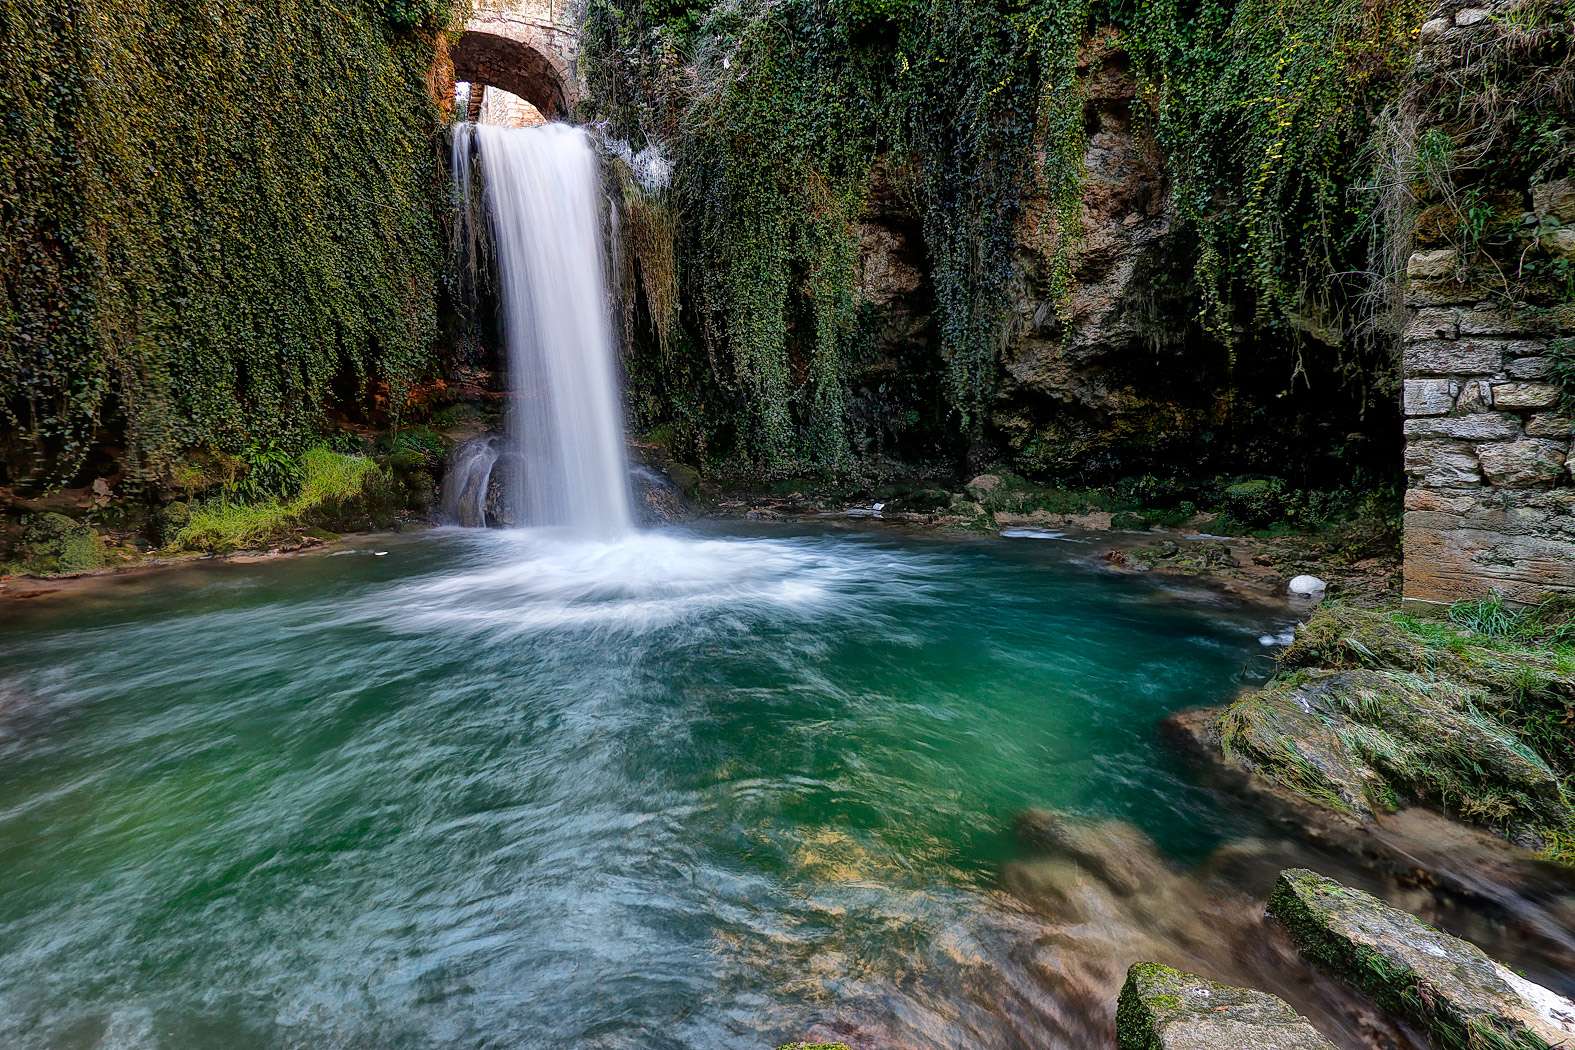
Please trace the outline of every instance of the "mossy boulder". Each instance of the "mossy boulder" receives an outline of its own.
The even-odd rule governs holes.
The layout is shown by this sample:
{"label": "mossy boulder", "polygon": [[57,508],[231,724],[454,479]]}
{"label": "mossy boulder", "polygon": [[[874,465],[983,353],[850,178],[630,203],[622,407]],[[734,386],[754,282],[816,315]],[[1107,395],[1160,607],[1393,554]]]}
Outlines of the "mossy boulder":
{"label": "mossy boulder", "polygon": [[1305,957],[1374,998],[1379,1005],[1424,1028],[1436,1047],[1463,1050],[1547,1050],[1575,1044],[1575,1004],[1513,973],[1468,942],[1445,933],[1366,894],[1305,869],[1282,871],[1269,901],[1268,914],[1284,927]]}
{"label": "mossy boulder", "polygon": [[1310,671],[1284,676],[1229,706],[1221,721],[1221,739],[1227,757],[1304,800],[1363,819],[1398,808],[1403,801],[1431,803],[1474,822],[1538,838],[1575,829],[1575,816],[1556,772],[1500,722],[1485,713],[1482,692],[1466,684],[1404,671],[1354,669]]}
{"label": "mossy boulder", "polygon": [[1265,992],[1221,984],[1194,974],[1151,962],[1139,962],[1130,969],[1118,1002],[1116,1027],[1119,1050],[1335,1050],[1332,1044],[1282,1000]]}
{"label": "mossy boulder", "polygon": [[1244,694],[1220,715],[1217,734],[1226,760],[1288,796],[1363,821],[1407,803],[1426,804],[1558,857],[1575,832],[1575,812],[1565,786],[1571,770],[1571,675],[1575,670],[1566,647],[1515,644],[1485,639],[1439,624],[1419,623],[1397,614],[1330,606],[1316,613],[1282,657],[1285,669],[1265,687]]}
{"label": "mossy boulder", "polygon": [[1250,527],[1262,526],[1286,519],[1291,509],[1288,504],[1290,495],[1279,479],[1258,478],[1238,481],[1226,486],[1221,495],[1222,507],[1232,520]]}
{"label": "mossy boulder", "polygon": [[39,575],[63,575],[90,571],[104,566],[109,561],[103,538],[90,526],[60,513],[46,512],[32,515],[24,522],[21,543],[15,553],[22,570]]}

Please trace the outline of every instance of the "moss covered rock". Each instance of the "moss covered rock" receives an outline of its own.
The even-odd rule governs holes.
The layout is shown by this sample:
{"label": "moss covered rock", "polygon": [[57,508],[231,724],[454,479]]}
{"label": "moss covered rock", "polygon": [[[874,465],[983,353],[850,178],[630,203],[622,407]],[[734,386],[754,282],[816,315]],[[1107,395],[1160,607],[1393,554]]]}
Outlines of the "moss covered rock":
{"label": "moss covered rock", "polygon": [[1142,961],[1130,969],[1117,1006],[1117,1037],[1120,1050],[1331,1050],[1334,1046],[1281,999],[1264,992],[1222,984],[1163,965]]}
{"label": "moss covered rock", "polygon": [[108,561],[104,540],[92,527],[59,513],[48,512],[31,515],[24,524],[21,544],[16,552],[21,567],[27,572],[40,575],[56,575],[86,572],[104,566]]}
{"label": "moss covered rock", "polygon": [[1575,1004],[1515,974],[1471,944],[1443,932],[1366,894],[1302,868],[1282,871],[1269,902],[1268,913],[1285,927],[1304,956],[1373,997],[1380,1005],[1423,1027],[1437,1047],[1464,1050],[1549,1050],[1575,1043]]}
{"label": "moss covered rock", "polygon": [[1559,854],[1575,832],[1575,812],[1565,786],[1571,770],[1571,660],[1563,647],[1487,640],[1440,624],[1421,623],[1393,614],[1333,606],[1316,613],[1282,657],[1288,669],[1263,688],[1244,694],[1218,719],[1219,741],[1227,761],[1296,799],[1363,821],[1407,803],[1422,803],[1498,831],[1524,844]]}

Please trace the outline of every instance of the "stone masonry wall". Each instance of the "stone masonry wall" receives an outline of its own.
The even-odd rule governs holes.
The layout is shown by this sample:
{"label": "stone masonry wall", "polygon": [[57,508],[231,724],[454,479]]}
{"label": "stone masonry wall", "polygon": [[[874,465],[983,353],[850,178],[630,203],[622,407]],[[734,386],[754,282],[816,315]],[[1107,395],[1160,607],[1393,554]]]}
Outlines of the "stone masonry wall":
{"label": "stone masonry wall", "polygon": [[[1498,268],[1465,252],[1447,220],[1428,233],[1430,213],[1448,214],[1442,201],[1423,199],[1414,252],[1406,267],[1406,304],[1412,313],[1402,336],[1406,471],[1404,596],[1408,602],[1440,603],[1498,593],[1513,601],[1534,602],[1551,592],[1575,592],[1575,489],[1572,423],[1559,409],[1565,392],[1553,381],[1552,344],[1575,336],[1575,305],[1554,295],[1533,306],[1524,305],[1527,294]],[[1526,186],[1488,175],[1486,185],[1500,214],[1529,250],[1552,259],[1575,257],[1575,182],[1568,178]],[[1469,7],[1446,3],[1422,29],[1418,77],[1438,77],[1461,70],[1492,43],[1513,3]],[[1427,127],[1431,113],[1413,113],[1419,127]]]}

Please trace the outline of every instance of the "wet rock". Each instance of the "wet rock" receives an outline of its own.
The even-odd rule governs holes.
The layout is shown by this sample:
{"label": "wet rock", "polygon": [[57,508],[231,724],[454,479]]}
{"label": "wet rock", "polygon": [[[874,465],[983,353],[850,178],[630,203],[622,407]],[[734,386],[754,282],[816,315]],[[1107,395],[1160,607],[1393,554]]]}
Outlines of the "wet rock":
{"label": "wet rock", "polygon": [[1473,945],[1441,931],[1358,890],[1352,889],[1303,868],[1282,872],[1269,901],[1268,914],[1284,926],[1305,956],[1373,997],[1382,1005],[1426,1029],[1437,1045],[1545,1050],[1575,1042],[1575,1004],[1511,972]]}
{"label": "wet rock", "polygon": [[999,476],[991,474],[982,474],[972,479],[965,485],[964,490],[971,499],[978,502],[982,502],[1002,485],[1002,480]]}
{"label": "wet rock", "polygon": [[1142,961],[1131,968],[1119,999],[1116,1025],[1118,1050],[1335,1050],[1332,1044],[1282,1000],[1268,993],[1222,984],[1163,965]]}
{"label": "wet rock", "polygon": [[526,464],[523,456],[513,452],[502,452],[498,456],[488,476],[484,508],[484,524],[494,527],[521,527],[527,524],[522,514],[518,512],[519,502],[510,498],[510,493],[525,491]]}
{"label": "wet rock", "polygon": [[1357,668],[1300,672],[1279,679],[1231,704],[1220,721],[1225,758],[1284,792],[1318,806],[1364,821],[1394,810],[1406,799],[1444,805],[1477,821],[1540,836],[1540,829],[1565,829],[1572,818],[1556,772],[1503,725],[1481,713],[1491,707],[1488,696],[1464,683],[1428,678],[1406,671]]}
{"label": "wet rock", "polygon": [[674,523],[690,516],[692,511],[679,484],[664,472],[650,466],[634,465],[629,472],[636,516],[642,525],[649,526]]}

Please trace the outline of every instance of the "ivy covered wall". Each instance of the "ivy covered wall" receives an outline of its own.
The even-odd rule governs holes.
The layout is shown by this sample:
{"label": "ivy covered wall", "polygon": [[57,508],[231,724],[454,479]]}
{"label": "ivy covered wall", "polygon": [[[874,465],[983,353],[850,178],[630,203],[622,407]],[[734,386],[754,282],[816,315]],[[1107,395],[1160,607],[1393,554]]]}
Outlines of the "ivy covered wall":
{"label": "ivy covered wall", "polygon": [[440,114],[425,83],[448,11],[442,0],[103,0],[0,0],[0,459],[0,485],[28,490],[72,480],[109,455],[133,477],[155,478],[189,447],[235,451],[261,439],[295,442],[318,428],[330,401],[368,409],[374,401],[395,409],[428,360],[437,329],[442,171],[433,147]]}
{"label": "ivy covered wall", "polygon": [[[1412,56],[1426,5],[1416,0],[984,0],[589,0],[583,59],[597,113],[635,148],[661,150],[673,167],[670,185],[630,188],[640,213],[663,212],[676,250],[662,256],[662,284],[683,306],[640,313],[664,356],[632,355],[631,380],[643,418],[695,455],[793,470],[815,465],[836,469],[882,442],[870,430],[916,419],[935,454],[971,462],[1016,453],[1049,469],[1070,461],[1051,447],[1067,417],[1052,404],[1002,406],[1011,382],[1003,367],[1030,327],[1074,345],[1077,284],[1087,254],[1088,168],[1102,120],[1087,95],[1090,41],[1116,54],[1135,88],[1120,121],[1157,154],[1167,254],[1155,266],[1146,318],[1130,324],[1130,371],[1171,370],[1157,382],[1213,383],[1221,405],[1185,409],[1209,423],[1221,463],[1269,457],[1296,441],[1289,414],[1358,429],[1369,412],[1388,413],[1371,426],[1397,432],[1393,336],[1383,294],[1396,272],[1382,221],[1375,134]],[[895,201],[915,218],[932,310],[926,357],[886,363],[882,389],[903,391],[871,414],[871,314],[858,289],[861,216]],[[1025,291],[1025,262],[1043,271]],[[1144,463],[1116,463],[1110,469],[1143,472]],[[1024,260],[1030,239],[1044,258]]]}

